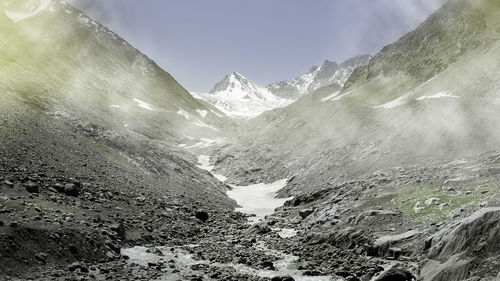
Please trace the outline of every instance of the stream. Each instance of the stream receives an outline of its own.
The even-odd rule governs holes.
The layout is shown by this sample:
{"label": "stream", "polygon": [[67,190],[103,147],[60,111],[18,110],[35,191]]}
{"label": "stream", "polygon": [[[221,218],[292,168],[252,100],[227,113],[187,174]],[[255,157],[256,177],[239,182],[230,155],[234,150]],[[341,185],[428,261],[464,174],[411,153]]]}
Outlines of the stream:
{"label": "stream", "polygon": [[[130,257],[129,262],[138,264],[144,266],[148,266],[148,263],[167,263],[173,260],[182,270],[176,275],[166,275],[157,281],[164,281],[178,280],[183,274],[189,274],[193,265],[206,265],[218,267],[228,267],[232,268],[238,272],[260,277],[269,277],[290,275],[297,281],[324,281],[343,280],[341,279],[335,279],[329,276],[304,276],[302,271],[297,269],[297,256],[290,255],[283,252],[268,248],[266,244],[262,241],[258,241],[253,247],[257,250],[279,257],[280,259],[274,262],[275,270],[258,269],[243,264],[211,262],[212,261],[194,259],[192,255],[182,247],[154,247],[150,248],[141,246],[130,248],[122,249],[121,254]],[[294,197],[284,198],[276,198],[275,192],[286,186],[287,179],[282,179],[269,184],[262,183],[245,186],[235,186],[231,185],[232,189],[227,192],[228,197],[234,199],[239,206],[234,210],[254,216],[248,217],[251,224],[264,220],[266,216],[272,214],[276,208],[281,206]],[[293,237],[297,234],[296,230],[288,228],[271,228],[283,239],[287,239]],[[213,168],[210,164],[210,157],[201,154],[198,158],[198,167],[210,172]],[[221,175],[213,175],[221,181],[228,179]],[[195,247],[198,245],[185,245],[189,247]]]}

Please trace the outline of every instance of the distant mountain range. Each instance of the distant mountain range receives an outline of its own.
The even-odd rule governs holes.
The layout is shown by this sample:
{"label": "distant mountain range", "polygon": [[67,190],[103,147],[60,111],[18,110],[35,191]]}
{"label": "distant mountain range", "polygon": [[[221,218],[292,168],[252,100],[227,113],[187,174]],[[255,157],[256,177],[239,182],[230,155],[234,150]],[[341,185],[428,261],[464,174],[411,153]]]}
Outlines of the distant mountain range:
{"label": "distant mountain range", "polygon": [[348,59],[340,64],[327,60],[320,66],[314,66],[305,74],[288,81],[283,81],[270,84],[266,86],[266,89],[275,95],[281,97],[295,100],[324,86],[335,84],[342,86],[356,68],[367,64],[371,57],[370,55],[361,55]]}
{"label": "distant mountain range", "polygon": [[283,81],[270,84],[264,87],[260,87],[240,73],[234,72],[226,76],[212,88],[208,94],[204,93],[193,93],[193,96],[206,100],[228,115],[235,117],[254,117],[265,111],[275,108],[285,106],[289,104],[303,96],[313,92],[318,89],[332,84],[341,86],[346,82],[350,75],[356,68],[367,64],[371,57],[370,55],[361,55],[347,60],[340,64],[326,60],[321,66],[314,66],[305,74],[288,81]]}

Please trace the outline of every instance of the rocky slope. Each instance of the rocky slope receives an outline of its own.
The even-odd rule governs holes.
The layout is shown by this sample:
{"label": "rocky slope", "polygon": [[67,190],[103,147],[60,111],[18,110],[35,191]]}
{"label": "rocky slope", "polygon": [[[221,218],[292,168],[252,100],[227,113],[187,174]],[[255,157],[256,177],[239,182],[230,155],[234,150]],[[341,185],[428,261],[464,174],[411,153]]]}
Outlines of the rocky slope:
{"label": "rocky slope", "polygon": [[[308,237],[320,245],[325,243],[378,257],[397,256],[406,268],[425,280],[454,280],[469,279],[493,280],[500,269],[497,251],[475,255],[474,262],[470,263],[470,256],[456,257],[460,249],[441,256],[430,253],[424,239],[446,227],[451,228],[459,220],[484,207],[493,207],[499,205],[498,164],[499,136],[494,124],[500,124],[499,115],[495,113],[500,99],[499,76],[499,2],[491,0],[451,0],[416,29],[376,54],[365,67],[358,67],[342,87],[323,88],[284,108],[265,113],[249,122],[239,131],[236,144],[222,147],[214,155],[215,172],[226,175],[236,183],[272,182],[282,178],[290,178],[289,184],[280,192],[282,196],[296,196],[295,200],[282,210],[281,216],[296,218],[293,222],[303,229],[303,236],[318,234],[320,238]],[[418,264],[426,257],[443,266],[441,272],[427,273],[430,267]],[[495,226],[485,218],[485,226],[479,226],[478,235],[488,237]],[[451,264],[462,272],[455,279]],[[352,269],[351,276],[359,278]]]}
{"label": "rocky slope", "polygon": [[215,226],[230,218],[235,203],[225,195],[226,186],[195,165],[195,158],[177,146],[182,141],[198,142],[200,137],[216,137],[228,123],[217,109],[206,103],[195,99],[166,72],[113,33],[62,1],[32,0],[28,1],[2,1],[0,12],[0,136],[0,278],[31,275],[37,280],[50,278],[38,276],[43,268],[54,278],[66,275],[67,265],[79,261],[70,271],[81,268],[88,272],[88,264],[120,260],[120,248],[126,243],[132,244],[163,240],[173,244],[193,238],[205,228],[197,214],[207,212]]}

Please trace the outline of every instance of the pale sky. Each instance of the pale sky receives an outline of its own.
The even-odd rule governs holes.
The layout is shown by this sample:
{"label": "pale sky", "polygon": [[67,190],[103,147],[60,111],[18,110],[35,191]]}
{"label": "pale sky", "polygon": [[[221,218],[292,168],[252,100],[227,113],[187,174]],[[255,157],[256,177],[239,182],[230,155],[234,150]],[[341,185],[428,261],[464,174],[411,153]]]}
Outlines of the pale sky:
{"label": "pale sky", "polygon": [[73,4],[118,34],[152,59],[173,76],[189,91],[206,92],[227,74],[236,70],[263,87],[267,83],[290,79],[306,72],[314,65],[319,65],[326,59],[340,62],[355,55],[368,53],[375,54],[384,46],[396,40],[416,27],[443,4],[444,0],[220,0],[68,0]]}

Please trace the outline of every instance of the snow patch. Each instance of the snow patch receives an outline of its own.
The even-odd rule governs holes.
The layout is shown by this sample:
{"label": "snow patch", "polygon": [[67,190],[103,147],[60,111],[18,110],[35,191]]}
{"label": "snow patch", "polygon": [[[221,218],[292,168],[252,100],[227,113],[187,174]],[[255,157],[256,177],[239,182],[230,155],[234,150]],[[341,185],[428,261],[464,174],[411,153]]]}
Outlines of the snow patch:
{"label": "snow patch", "polygon": [[[233,118],[239,118],[248,119],[253,118],[259,115],[264,112],[277,108],[284,107],[292,103],[292,100],[284,99],[269,100],[253,99],[243,99],[233,98],[219,97],[209,94],[200,94],[203,98],[203,99],[211,104],[226,115]],[[215,114],[220,117],[224,117],[223,116],[213,111],[211,112]]]}
{"label": "snow patch", "polygon": [[201,138],[200,141],[194,144],[187,147],[186,147],[187,149],[200,148],[205,148],[216,145],[217,144],[222,144],[226,142],[226,139],[224,138],[214,138],[216,139]]}
{"label": "snow patch", "polygon": [[111,105],[110,104],[109,108],[120,108],[120,106],[118,105],[113,105],[115,104]]}
{"label": "snow patch", "polygon": [[339,100],[348,95],[352,93],[352,91],[349,91],[339,96],[334,97],[330,100],[332,101],[336,101]]}
{"label": "snow patch", "polygon": [[275,209],[283,205],[287,201],[293,199],[293,197],[283,198],[276,198],[276,192],[285,187],[287,183],[287,179],[282,179],[269,184],[262,183],[245,186],[239,186],[229,185],[234,189],[227,191],[227,195],[238,203],[241,207],[236,208],[236,210],[246,214],[252,214],[256,216],[249,219],[252,222],[256,222],[264,219],[264,217],[273,213]]}
{"label": "snow patch", "polygon": [[[389,109],[397,107],[402,105],[406,103],[409,99],[412,96],[419,90],[426,85],[435,79],[438,76],[434,76],[434,77],[428,80],[417,87],[401,96],[396,99],[384,104],[376,106],[374,106],[375,109],[380,108]],[[444,73],[443,71],[441,74]]]}
{"label": "snow patch", "polygon": [[377,106],[373,107],[376,108],[382,108],[389,109],[397,107],[404,104],[409,98],[413,93],[408,93],[404,95],[399,97],[396,99],[387,103]]}
{"label": "snow patch", "polygon": [[199,168],[205,170],[209,172],[213,170],[214,166],[212,165],[210,165],[210,156],[204,155],[199,155],[198,158],[198,163],[200,164],[196,166]]}
{"label": "snow patch", "polygon": [[154,111],[153,106],[148,103],[143,101],[136,98],[132,99],[137,103],[137,107],[138,106],[145,109],[152,111]]}
{"label": "snow patch", "polygon": [[444,91],[430,96],[425,96],[425,95],[418,98],[415,100],[421,101],[427,99],[432,99],[449,98],[459,98],[459,96],[449,94],[448,92]]}
{"label": "snow patch", "polygon": [[180,108],[179,109],[176,113],[179,115],[183,116],[185,119],[190,120],[190,116],[189,113],[184,110]]}
{"label": "snow patch", "polygon": [[11,19],[12,21],[16,22],[33,17],[37,15],[47,9],[52,4],[52,0],[32,0],[26,1],[21,1],[20,0],[21,4],[17,4],[17,7],[12,10],[5,10],[5,15]]}
{"label": "snow patch", "polygon": [[326,97],[321,99],[321,102],[325,102],[330,100],[336,97],[341,92],[339,91],[336,92]]}
{"label": "snow patch", "polygon": [[295,237],[297,234],[297,230],[293,229],[283,228],[278,233],[278,235],[282,238],[286,239],[287,238]]}
{"label": "snow patch", "polygon": [[225,182],[227,179],[228,178],[224,176],[219,174],[213,174],[213,176],[221,182]]}
{"label": "snow patch", "polygon": [[206,116],[208,112],[205,110],[196,110],[200,115],[202,118],[206,118],[204,117]]}

